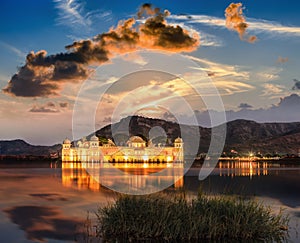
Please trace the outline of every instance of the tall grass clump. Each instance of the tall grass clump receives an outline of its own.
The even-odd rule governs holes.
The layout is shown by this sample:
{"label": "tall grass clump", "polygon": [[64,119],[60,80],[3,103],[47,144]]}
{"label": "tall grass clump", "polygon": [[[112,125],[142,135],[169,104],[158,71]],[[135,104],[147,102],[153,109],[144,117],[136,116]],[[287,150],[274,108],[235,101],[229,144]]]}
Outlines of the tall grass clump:
{"label": "tall grass clump", "polygon": [[97,225],[98,237],[107,242],[128,242],[148,240],[153,241],[187,241],[191,242],[200,241],[255,241],[266,242],[275,241],[280,242],[288,238],[288,218],[281,213],[276,215],[268,208],[254,201],[243,200],[236,197],[222,196],[207,197],[202,195],[193,200],[188,200],[183,196],[178,196],[168,197],[163,194],[157,194],[148,196],[121,196],[111,205],[99,208],[97,215],[98,220]]}

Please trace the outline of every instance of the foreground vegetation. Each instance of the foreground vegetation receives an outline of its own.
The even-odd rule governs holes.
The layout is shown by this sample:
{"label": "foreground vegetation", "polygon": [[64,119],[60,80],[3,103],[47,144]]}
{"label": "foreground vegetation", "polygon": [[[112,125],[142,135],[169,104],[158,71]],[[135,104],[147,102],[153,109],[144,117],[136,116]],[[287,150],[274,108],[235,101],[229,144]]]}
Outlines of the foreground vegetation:
{"label": "foreground vegetation", "polygon": [[254,201],[240,199],[236,197],[218,196],[213,197],[200,195],[195,200],[187,200],[184,196],[168,197],[163,194],[157,194],[148,196],[121,196],[112,204],[108,206],[99,208],[97,214],[96,237],[100,238],[106,242],[131,242],[148,240],[153,242],[160,241],[187,241],[191,242],[200,241],[256,241],[267,242],[274,241],[281,242],[287,239],[288,233],[288,218],[281,213],[276,215],[271,212],[270,208],[264,206]]}

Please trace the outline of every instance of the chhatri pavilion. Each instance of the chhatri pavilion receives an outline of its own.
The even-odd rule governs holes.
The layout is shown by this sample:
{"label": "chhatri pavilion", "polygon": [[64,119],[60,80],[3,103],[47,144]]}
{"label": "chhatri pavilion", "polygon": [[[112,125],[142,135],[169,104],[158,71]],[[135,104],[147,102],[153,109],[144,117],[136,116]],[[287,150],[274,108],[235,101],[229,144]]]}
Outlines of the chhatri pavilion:
{"label": "chhatri pavilion", "polygon": [[100,143],[99,138],[94,135],[88,140],[84,138],[75,143],[74,147],[69,139],[65,139],[62,145],[62,161],[67,162],[67,161],[74,162],[98,161],[103,162],[172,162],[174,161],[183,162],[184,158],[183,144],[183,140],[179,137],[174,140],[173,146],[161,146],[161,144],[153,145],[151,139],[148,143],[139,136],[133,136],[127,141],[126,146],[116,146],[110,138],[106,143]]}

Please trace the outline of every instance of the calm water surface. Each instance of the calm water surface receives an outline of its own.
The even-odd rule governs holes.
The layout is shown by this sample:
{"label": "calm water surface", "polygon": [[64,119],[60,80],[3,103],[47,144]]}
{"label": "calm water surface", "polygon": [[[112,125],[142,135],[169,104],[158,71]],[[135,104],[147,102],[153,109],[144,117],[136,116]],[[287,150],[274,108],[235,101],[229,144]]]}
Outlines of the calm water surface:
{"label": "calm water surface", "polygon": [[[86,165],[78,163],[65,163],[61,165],[54,163],[47,163],[4,165],[0,164],[0,242],[56,242],[75,241],[75,233],[87,216],[87,211],[94,212],[99,205],[105,205],[118,197],[116,193],[99,184],[100,180],[106,185],[122,184],[126,187],[138,188],[149,187],[149,185],[159,186],[170,183],[175,184],[166,190],[174,192],[183,189],[191,195],[196,195],[200,188],[208,194],[237,194],[252,197],[270,206],[276,211],[282,208],[291,216],[290,242],[300,242],[297,230],[300,231],[300,161],[293,164],[272,164],[264,162],[225,162],[219,163],[213,173],[203,181],[198,180],[199,169],[191,168],[183,179],[178,176],[184,170],[179,166],[174,167],[164,164],[157,164],[151,165],[143,164],[135,165],[131,164],[113,165],[129,176],[118,177],[107,167],[108,174],[94,173],[85,169]],[[168,169],[167,173],[161,176],[152,176],[152,173]]]}

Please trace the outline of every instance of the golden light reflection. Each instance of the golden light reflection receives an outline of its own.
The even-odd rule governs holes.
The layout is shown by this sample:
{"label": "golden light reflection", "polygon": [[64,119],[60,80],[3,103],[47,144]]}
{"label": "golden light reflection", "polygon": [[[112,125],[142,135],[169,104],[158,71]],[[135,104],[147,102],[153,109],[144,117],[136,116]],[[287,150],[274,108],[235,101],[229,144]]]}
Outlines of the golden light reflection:
{"label": "golden light reflection", "polygon": [[[106,185],[112,185],[117,183],[129,185],[134,188],[140,188],[150,184],[155,185],[159,185],[166,181],[173,181],[173,188],[182,188],[184,184],[183,174],[184,168],[184,163],[146,163],[148,162],[140,163],[113,163],[85,162],[62,162],[62,182],[63,186],[75,188],[81,190],[99,191],[101,187],[100,181]],[[115,168],[124,171],[124,177],[113,173]],[[163,175],[157,175],[153,176],[153,173],[157,173],[165,169],[166,169],[167,173]],[[109,173],[102,173],[100,172],[105,170]]]}
{"label": "golden light reflection", "polygon": [[66,187],[76,188],[80,190],[84,190],[99,191],[100,189],[100,185],[97,180],[96,180],[89,174],[86,171],[83,164],[79,162],[67,163],[63,162],[62,165],[62,184],[65,188]]}
{"label": "golden light reflection", "polygon": [[245,161],[232,161],[230,162],[219,162],[219,175],[222,176],[228,176],[232,177],[239,176],[246,176],[251,178],[254,176],[263,176],[268,175],[268,169],[271,165],[267,162],[263,162]]}

